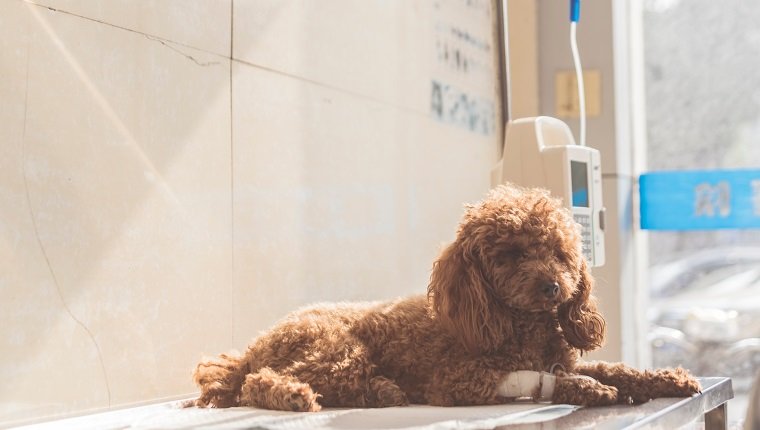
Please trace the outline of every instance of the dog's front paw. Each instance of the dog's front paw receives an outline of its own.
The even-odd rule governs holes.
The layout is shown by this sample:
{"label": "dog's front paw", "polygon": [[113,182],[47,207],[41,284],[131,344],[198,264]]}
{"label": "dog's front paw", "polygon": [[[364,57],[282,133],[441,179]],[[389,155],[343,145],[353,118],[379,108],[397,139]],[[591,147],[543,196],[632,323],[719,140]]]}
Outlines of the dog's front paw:
{"label": "dog's front paw", "polygon": [[652,372],[653,376],[650,383],[651,389],[651,398],[664,397],[688,397],[701,392],[701,387],[698,381],[686,370],[680,367],[673,369],[660,369]]}
{"label": "dog's front paw", "polygon": [[618,392],[617,388],[605,385],[589,377],[575,376],[564,377],[558,378],[552,398],[552,403],[563,403],[575,405],[590,406],[606,406],[618,403]]}

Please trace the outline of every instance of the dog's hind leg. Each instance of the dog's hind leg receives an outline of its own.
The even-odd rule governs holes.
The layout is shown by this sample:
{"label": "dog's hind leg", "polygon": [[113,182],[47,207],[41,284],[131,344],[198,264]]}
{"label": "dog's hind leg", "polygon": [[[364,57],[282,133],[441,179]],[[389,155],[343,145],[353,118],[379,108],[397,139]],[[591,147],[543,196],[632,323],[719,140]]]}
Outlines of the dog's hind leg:
{"label": "dog's hind leg", "polygon": [[409,404],[406,393],[397,386],[395,382],[382,376],[375,376],[369,382],[369,406],[374,407],[382,407],[405,406]]}
{"label": "dog's hind leg", "polygon": [[282,375],[267,367],[263,367],[256,372],[246,376],[240,395],[240,405],[245,406],[251,406],[269,409],[288,411],[307,412],[315,412],[322,409],[317,400],[318,396],[308,384],[299,381],[296,377],[289,375]]}
{"label": "dog's hind leg", "polygon": [[198,364],[193,375],[194,381],[200,386],[201,394],[195,402],[195,406],[224,408],[238,406],[240,390],[243,380],[248,370],[248,363],[243,356],[227,354],[221,354],[219,358],[206,360]]}
{"label": "dog's hind leg", "polygon": [[371,355],[363,343],[350,336],[331,339],[321,344],[313,354],[309,354],[301,361],[293,363],[284,373],[290,374],[307,383],[321,396],[320,404],[327,407],[383,407],[407,405],[408,401],[406,395],[393,380],[384,377],[372,360]]}

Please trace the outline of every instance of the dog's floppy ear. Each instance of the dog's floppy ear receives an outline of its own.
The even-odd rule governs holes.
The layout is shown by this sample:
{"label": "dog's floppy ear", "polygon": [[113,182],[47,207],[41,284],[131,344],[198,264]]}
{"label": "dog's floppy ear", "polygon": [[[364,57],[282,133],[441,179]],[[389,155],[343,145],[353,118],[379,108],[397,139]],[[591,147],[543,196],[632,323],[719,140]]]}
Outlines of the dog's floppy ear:
{"label": "dog's floppy ear", "polygon": [[476,255],[470,251],[464,242],[458,239],[445,250],[434,264],[428,288],[428,297],[434,317],[472,353],[479,353],[495,350],[511,332],[510,316],[494,306],[491,288],[482,272],[483,268]]}
{"label": "dog's floppy ear", "polygon": [[581,277],[577,287],[577,290],[569,301],[559,306],[558,313],[559,321],[566,340],[569,344],[583,351],[588,351],[601,347],[605,334],[605,321],[602,316],[597,310],[595,300],[591,293],[593,282],[586,262],[584,259],[581,264]]}

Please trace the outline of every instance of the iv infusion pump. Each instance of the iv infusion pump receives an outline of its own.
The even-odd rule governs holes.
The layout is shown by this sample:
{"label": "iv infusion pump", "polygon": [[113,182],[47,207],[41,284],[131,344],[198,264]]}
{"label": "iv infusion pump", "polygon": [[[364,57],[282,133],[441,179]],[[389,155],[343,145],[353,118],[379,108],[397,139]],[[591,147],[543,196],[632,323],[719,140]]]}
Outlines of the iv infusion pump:
{"label": "iv infusion pump", "polygon": [[492,171],[491,180],[493,186],[506,182],[511,182],[522,186],[546,188],[551,194],[562,199],[563,203],[570,209],[575,220],[581,226],[583,254],[591,266],[600,266],[604,264],[604,243],[605,211],[602,200],[602,188],[600,154],[598,150],[584,146],[576,145],[569,127],[563,122],[554,118],[542,116],[515,120],[508,123],[506,130],[503,157]]}

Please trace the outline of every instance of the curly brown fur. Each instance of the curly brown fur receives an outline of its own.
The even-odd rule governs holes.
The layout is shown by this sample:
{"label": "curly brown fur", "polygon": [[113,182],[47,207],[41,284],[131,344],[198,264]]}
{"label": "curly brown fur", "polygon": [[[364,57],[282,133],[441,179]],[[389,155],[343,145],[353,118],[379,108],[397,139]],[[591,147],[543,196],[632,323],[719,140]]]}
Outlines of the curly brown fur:
{"label": "curly brown fur", "polygon": [[302,412],[315,412],[322,409],[317,402],[318,397],[307,383],[300,382],[290,375],[280,375],[269,368],[265,367],[260,369],[255,373],[246,375],[245,381],[241,389],[239,406],[262,406],[272,409]]}
{"label": "curly brown fur", "polygon": [[605,384],[617,387],[618,391],[618,402],[638,404],[660,397],[687,397],[700,391],[699,383],[685,370],[681,368],[671,369],[639,370],[631,368],[622,363],[593,362],[589,363],[581,363],[575,367],[575,372],[592,377]]}
{"label": "curly brown fur", "polygon": [[239,388],[248,370],[247,364],[242,357],[234,353],[228,354],[221,354],[218,359],[212,359],[202,362],[197,366],[193,376],[196,384],[203,387],[201,395],[196,401],[196,406],[212,406],[220,408],[235,406],[239,404]]}
{"label": "curly brown fur", "polygon": [[[323,406],[362,407],[382,407],[421,403],[436,405],[478,405],[502,403],[514,400],[498,395],[498,385],[510,372],[520,370],[546,371],[557,363],[569,372],[559,377],[553,401],[587,405],[603,405],[618,402],[641,402],[657,396],[688,396],[700,390],[697,382],[681,369],[641,372],[619,364],[585,364],[578,361],[580,353],[598,348],[604,340],[605,324],[592,297],[593,281],[581,251],[581,239],[572,215],[545,191],[501,185],[476,205],[468,206],[454,241],[434,263],[427,294],[384,303],[344,304],[323,304],[297,311],[254,341],[243,355],[226,355],[198,364],[193,377],[202,390],[196,405],[219,407],[246,405],[282,410],[317,411]],[[575,377],[577,373],[597,379]]]}
{"label": "curly brown fur", "polygon": [[553,403],[562,403],[578,405],[593,406],[613,405],[617,403],[619,395],[617,387],[611,386],[607,386],[592,378],[564,377],[558,380],[552,399]]}

